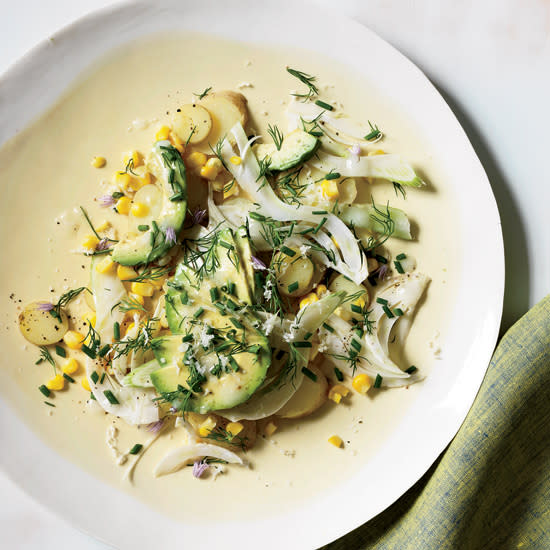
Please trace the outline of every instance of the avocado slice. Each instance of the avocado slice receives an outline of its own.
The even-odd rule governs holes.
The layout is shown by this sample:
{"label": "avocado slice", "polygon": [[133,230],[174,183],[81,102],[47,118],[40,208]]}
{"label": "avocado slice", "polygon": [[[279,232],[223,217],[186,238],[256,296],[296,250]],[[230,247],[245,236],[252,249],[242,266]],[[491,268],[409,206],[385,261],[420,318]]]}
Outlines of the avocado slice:
{"label": "avocado slice", "polygon": [[162,208],[158,219],[154,221],[151,228],[135,238],[121,241],[113,247],[112,259],[117,263],[130,266],[150,263],[166,253],[176,243],[172,238],[180,231],[185,218],[187,205],[186,172],[184,163],[178,151],[167,141],[159,141],[155,143],[147,162],[148,169],[156,177],[156,185],[162,186],[163,198]]}
{"label": "avocado slice", "polygon": [[160,368],[160,366],[156,358],[151,360],[133,369],[123,378],[122,383],[124,386],[139,387],[152,387],[151,374]]}
{"label": "avocado slice", "polygon": [[[263,382],[271,362],[271,351],[268,339],[252,326],[244,316],[233,315],[231,319],[222,317],[218,312],[209,312],[201,322],[188,327],[190,331],[182,338],[179,334],[160,338],[155,347],[155,355],[158,362],[163,367],[150,374],[152,383],[161,396],[169,399],[173,406],[182,410],[204,413],[233,407],[246,401]],[[231,320],[236,321],[241,328],[236,328]],[[180,402],[186,397],[184,407]]]}
{"label": "avocado slice", "polygon": [[284,171],[299,165],[309,159],[316,151],[320,143],[318,138],[300,129],[296,129],[284,137],[279,151],[274,144],[261,144],[255,147],[255,153],[258,159],[270,158],[269,170],[273,171]]}

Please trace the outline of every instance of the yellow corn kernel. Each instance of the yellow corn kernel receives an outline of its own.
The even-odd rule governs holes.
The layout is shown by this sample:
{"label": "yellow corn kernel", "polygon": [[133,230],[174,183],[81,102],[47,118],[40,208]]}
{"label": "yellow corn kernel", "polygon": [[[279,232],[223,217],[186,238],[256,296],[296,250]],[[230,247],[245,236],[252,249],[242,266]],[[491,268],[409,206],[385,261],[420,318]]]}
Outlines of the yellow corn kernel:
{"label": "yellow corn kernel", "polygon": [[343,442],[342,438],[337,435],[332,435],[332,436],[328,438],[328,442],[335,446],[335,447],[342,448],[343,446]]}
{"label": "yellow corn kernel", "polygon": [[80,333],[76,331],[68,330],[63,337],[63,340],[67,346],[71,349],[77,350],[81,349],[84,341],[84,336]]}
{"label": "yellow corn kernel", "polygon": [[196,151],[189,154],[186,159],[188,166],[192,169],[199,171],[206,163],[208,159],[205,154],[201,152]]}
{"label": "yellow corn kernel", "polygon": [[152,183],[151,177],[151,173],[149,172],[145,172],[142,177],[139,178],[139,187],[144,187],[142,186],[148,185]]}
{"label": "yellow corn kernel", "polygon": [[84,377],[81,382],[82,387],[87,391],[90,392],[91,390],[91,388],[87,377]]}
{"label": "yellow corn kernel", "polygon": [[50,390],[58,391],[63,389],[65,384],[65,380],[63,376],[61,374],[57,374],[51,379],[46,383],[46,387]]}
{"label": "yellow corn kernel", "polygon": [[328,397],[331,400],[337,404],[339,404],[342,398],[342,395],[337,392],[334,392],[330,391]]}
{"label": "yellow corn kernel", "polygon": [[183,153],[185,148],[184,143],[177,134],[171,132],[169,138],[172,145],[181,153]]}
{"label": "yellow corn kernel", "polygon": [[93,327],[95,327],[96,321],[96,316],[95,312],[86,312],[82,317],[83,320],[87,323]]}
{"label": "yellow corn kernel", "polygon": [[62,372],[69,375],[74,374],[79,368],[79,364],[77,360],[73,358],[69,358],[62,366]]}
{"label": "yellow corn kernel", "polygon": [[131,322],[126,328],[125,335],[127,335],[132,332],[135,328],[135,322]]}
{"label": "yellow corn kernel", "polygon": [[366,304],[364,299],[361,297],[360,297],[352,303],[355,305],[361,308],[362,309],[364,308]]}
{"label": "yellow corn kernel", "polygon": [[349,394],[349,389],[345,386],[341,384],[337,384],[331,388],[328,394],[328,398],[336,403],[340,403],[341,399]]}
{"label": "yellow corn kernel", "polygon": [[132,167],[134,168],[142,165],[143,163],[143,156],[139,152],[134,150],[128,154],[126,154],[123,158],[123,162],[126,167],[128,165],[131,160],[132,163]]}
{"label": "yellow corn kernel", "polygon": [[235,165],[240,165],[242,161],[241,157],[237,156],[233,156],[230,158],[230,162]]}
{"label": "yellow corn kernel", "polygon": [[264,435],[268,437],[272,436],[274,434],[278,427],[274,422],[270,421],[266,425],[264,429]]}
{"label": "yellow corn kernel", "polygon": [[96,231],[100,232],[105,231],[111,227],[111,223],[107,220],[103,220],[103,221],[99,223],[96,227]]}
{"label": "yellow corn kernel", "polygon": [[320,298],[326,294],[328,290],[325,284],[320,284],[316,287],[315,292],[319,298]]}
{"label": "yellow corn kernel", "polygon": [[227,184],[223,186],[223,195],[224,199],[226,199],[233,195],[237,193],[239,188],[237,182],[233,180]]}
{"label": "yellow corn kernel", "polygon": [[212,416],[208,416],[204,422],[199,426],[199,430],[198,431],[200,437],[207,437],[210,433],[216,426],[217,422],[216,421]]}
{"label": "yellow corn kernel", "polygon": [[299,304],[299,308],[302,309],[308,305],[313,303],[319,300],[318,295],[312,292],[305,296],[301,299]]}
{"label": "yellow corn kernel", "polygon": [[101,274],[106,274],[113,273],[115,268],[116,263],[112,259],[110,256],[106,256],[96,264],[96,271]]}
{"label": "yellow corn kernel", "polygon": [[100,156],[94,156],[92,160],[91,165],[95,168],[101,168],[105,166],[106,164],[106,160],[104,157]]}
{"label": "yellow corn kernel", "polygon": [[149,208],[146,204],[137,202],[133,204],[132,205],[130,209],[131,214],[135,217],[142,217],[146,216],[149,212]]}
{"label": "yellow corn kernel", "polygon": [[387,153],[384,150],[380,149],[377,150],[368,152],[367,156],[372,156],[383,155]]}
{"label": "yellow corn kernel", "polygon": [[324,179],[321,184],[322,193],[325,198],[330,199],[335,199],[339,197],[339,190],[337,184],[335,180],[328,180]]}
{"label": "yellow corn kernel", "polygon": [[155,136],[155,140],[158,141],[166,140],[169,138],[171,131],[169,127],[164,125],[156,132]]}
{"label": "yellow corn kernel", "polygon": [[146,297],[151,297],[153,294],[155,289],[153,285],[149,283],[141,282],[131,282],[131,292],[138,295]]}
{"label": "yellow corn kernel", "polygon": [[117,275],[119,279],[124,281],[130,279],[135,278],[137,277],[137,273],[132,267],[128,266],[118,265],[117,268]]}
{"label": "yellow corn kernel", "polygon": [[204,166],[200,169],[200,175],[204,178],[211,181],[216,179],[222,169],[223,166],[221,162],[217,157],[213,157],[208,160]]}
{"label": "yellow corn kernel", "polygon": [[119,199],[118,200],[116,204],[116,209],[118,213],[124,215],[128,215],[130,211],[131,205],[131,201],[129,197],[124,196]]}
{"label": "yellow corn kernel", "polygon": [[90,250],[94,250],[97,246],[99,243],[99,239],[94,235],[86,235],[83,241],[82,240],[82,245],[85,249]]}
{"label": "yellow corn kernel", "polygon": [[352,385],[355,390],[359,393],[366,394],[369,389],[371,388],[372,384],[372,379],[366,374],[362,373],[357,375],[353,378]]}
{"label": "yellow corn kernel", "polygon": [[239,422],[229,422],[226,426],[226,431],[231,434],[232,437],[234,437],[241,433],[244,428],[243,424]]}
{"label": "yellow corn kernel", "polygon": [[121,189],[125,190],[132,189],[132,182],[133,178],[130,174],[123,171],[119,171],[115,173],[115,184],[119,186]]}

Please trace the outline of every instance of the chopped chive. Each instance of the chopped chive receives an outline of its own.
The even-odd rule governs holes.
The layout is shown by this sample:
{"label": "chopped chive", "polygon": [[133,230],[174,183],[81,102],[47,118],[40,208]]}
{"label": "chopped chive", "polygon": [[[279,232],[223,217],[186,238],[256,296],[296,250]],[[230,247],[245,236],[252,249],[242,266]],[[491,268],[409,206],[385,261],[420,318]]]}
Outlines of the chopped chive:
{"label": "chopped chive", "polygon": [[101,383],[99,384],[103,384],[104,381],[106,376],[106,372],[104,371],[102,374],[99,382]]}
{"label": "chopped chive", "polygon": [[75,383],[75,380],[69,375],[65,373],[63,373],[63,377],[71,383]]}
{"label": "chopped chive", "polygon": [[218,310],[220,314],[220,315],[225,316],[226,314],[225,308],[223,304],[219,302],[215,302],[214,305]]}
{"label": "chopped chive", "polygon": [[261,346],[259,344],[255,344],[247,348],[247,351],[250,353],[256,354],[257,353],[261,350]]}
{"label": "chopped chive", "polygon": [[199,319],[202,315],[204,313],[204,309],[203,307],[199,307],[194,313],[193,315],[194,319]]}
{"label": "chopped chive", "polygon": [[228,282],[227,285],[227,293],[233,296],[235,296],[236,292],[236,284],[233,282]]}
{"label": "chopped chive", "polygon": [[187,305],[189,301],[189,299],[187,291],[184,290],[180,295],[180,300],[182,304],[183,305]]}
{"label": "chopped chive", "polygon": [[285,246],[282,246],[281,248],[281,252],[290,257],[292,257],[296,255],[296,251],[293,250]]}
{"label": "chopped chive", "polygon": [[97,384],[99,379],[99,376],[97,372],[95,371],[94,370],[90,376],[94,384]]}
{"label": "chopped chive", "polygon": [[256,212],[249,212],[248,215],[251,218],[257,221],[265,221],[266,219],[266,217]]}
{"label": "chopped chive", "polygon": [[313,232],[315,228],[311,227],[308,228],[298,232],[300,233],[298,234],[304,235]]}
{"label": "chopped chive", "polygon": [[361,314],[362,312],[362,307],[356,304],[351,304],[351,306],[350,307],[352,312]]}
{"label": "chopped chive", "polygon": [[227,342],[224,342],[215,348],[214,351],[217,353],[219,353],[231,347],[231,344]]}
{"label": "chopped chive", "polygon": [[390,319],[395,317],[391,310],[387,305],[383,305],[383,310],[387,317],[390,318]]}
{"label": "chopped chive", "polygon": [[56,405],[47,401],[44,401],[45,404],[51,407],[56,407]]}
{"label": "chopped chive", "polygon": [[239,369],[239,366],[235,359],[231,356],[229,356],[228,361],[231,366],[236,373]]}
{"label": "chopped chive", "polygon": [[385,257],[381,255],[377,254],[376,253],[375,258],[379,263],[383,264],[387,264],[388,261],[386,257]]}
{"label": "chopped chive", "polygon": [[108,353],[110,349],[110,345],[107,344],[101,348],[98,353],[99,357],[103,358]]}
{"label": "chopped chive", "polygon": [[312,214],[315,215],[321,215],[328,214],[328,211],[324,210],[319,210],[321,211],[313,211]]}
{"label": "chopped chive", "polygon": [[294,342],[293,345],[296,348],[310,348],[312,347],[312,343],[308,341],[296,341],[298,342]]}
{"label": "chopped chive", "polygon": [[95,400],[96,400],[96,398],[94,394],[92,393],[94,392],[90,392],[90,399]]}
{"label": "chopped chive", "polygon": [[313,334],[314,333],[309,332],[304,335],[304,340],[309,340]]}
{"label": "chopped chive", "polygon": [[181,193],[177,193],[169,197],[169,200],[173,202],[177,202],[183,200],[184,196],[183,193],[179,192]]}
{"label": "chopped chive", "polygon": [[385,299],[378,297],[376,298],[376,302],[383,305],[387,305],[388,303],[389,302]]}
{"label": "chopped chive", "polygon": [[357,351],[354,349],[350,349],[348,353],[349,358],[351,359],[355,359],[358,355]]}
{"label": "chopped chive", "polygon": [[275,356],[276,360],[279,360],[284,356],[285,352],[284,350],[279,350]]}
{"label": "chopped chive", "polygon": [[137,227],[139,231],[144,232],[149,230],[150,226],[148,225],[138,225]]}
{"label": "chopped chive", "polygon": [[62,347],[58,345],[55,346],[55,351],[58,356],[65,358],[66,356],[66,350]]}
{"label": "chopped chive", "polygon": [[329,180],[337,179],[341,177],[341,174],[337,172],[331,172],[327,174],[326,174],[324,178],[324,179]]}
{"label": "chopped chive", "polygon": [[317,375],[309,369],[308,368],[304,366],[301,370],[303,374],[307,376],[309,378],[314,382],[317,382]]}
{"label": "chopped chive", "polygon": [[234,248],[235,247],[231,244],[224,241],[219,241],[219,244],[223,247],[229,250],[233,250]]}
{"label": "chopped chive", "polygon": [[322,227],[326,222],[328,218],[326,217],[324,217],[313,230],[313,234],[317,234]]}
{"label": "chopped chive", "polygon": [[182,337],[182,343],[187,343],[193,341],[193,336],[192,334],[188,334]]}
{"label": "chopped chive", "polygon": [[124,195],[124,193],[120,192],[113,192],[112,195],[113,198],[116,199],[122,198]]}
{"label": "chopped chive", "polygon": [[229,298],[226,302],[226,307],[231,310],[237,310],[239,306],[233,301],[230,299]]}
{"label": "chopped chive", "polygon": [[405,257],[407,257],[405,253],[400,253],[400,254],[396,256],[396,260],[403,260],[407,258]]}
{"label": "chopped chive", "polygon": [[400,316],[404,315],[404,313],[402,309],[400,308],[395,308],[393,311],[394,315],[399,317]]}
{"label": "chopped chive", "polygon": [[315,137],[322,137],[324,135],[322,131],[313,131],[313,130],[308,132],[309,134]]}
{"label": "chopped chive", "polygon": [[113,326],[113,330],[115,342],[120,340],[120,324],[117,322],[115,322]]}
{"label": "chopped chive", "polygon": [[229,319],[234,326],[238,329],[244,329],[244,327],[237,318],[231,317]]}
{"label": "chopped chive", "polygon": [[364,334],[364,333],[363,329],[360,327],[355,327],[353,330],[358,337],[358,338],[362,338]]}
{"label": "chopped chive", "polygon": [[142,450],[143,446],[142,444],[137,443],[130,449],[129,454],[134,455],[136,455]]}
{"label": "chopped chive", "polygon": [[324,328],[328,331],[332,333],[336,332],[335,331],[335,329],[330,325],[326,323],[323,323],[322,326]]}
{"label": "chopped chive", "polygon": [[103,392],[105,396],[111,404],[116,405],[114,404],[119,404],[119,402],[115,395],[113,394],[111,390],[106,390]]}
{"label": "chopped chive", "polygon": [[85,353],[86,355],[92,359],[96,359],[97,354],[96,353],[94,350],[87,346],[88,345],[83,344],[81,348],[81,351]]}
{"label": "chopped chive", "polygon": [[295,281],[289,285],[288,286],[288,292],[291,293],[299,289],[299,283],[296,281]]}
{"label": "chopped chive", "polygon": [[356,339],[352,339],[350,343],[350,345],[354,348],[359,352],[361,350],[362,346],[361,342]]}
{"label": "chopped chive", "polygon": [[38,389],[45,397],[49,397],[51,393],[51,392],[45,385],[41,385]]}
{"label": "chopped chive", "polygon": [[41,364],[44,360],[43,358],[39,358],[35,363],[35,365],[37,365]]}
{"label": "chopped chive", "polygon": [[321,100],[315,100],[315,104],[321,107],[326,110],[331,111],[333,110],[333,106]]}
{"label": "chopped chive", "polygon": [[382,383],[382,376],[379,374],[377,374],[373,385],[374,388],[380,388]]}
{"label": "chopped chive", "polygon": [[335,375],[338,381],[342,382],[344,380],[344,376],[342,372],[337,368],[335,366],[334,371]]}
{"label": "chopped chive", "polygon": [[219,298],[219,289],[216,287],[210,289],[210,294],[211,300],[212,302],[216,302]]}
{"label": "chopped chive", "polygon": [[394,263],[395,269],[396,269],[398,273],[403,274],[405,273],[405,271],[402,266],[400,262],[400,261],[395,260]]}
{"label": "chopped chive", "polygon": [[413,365],[411,366],[405,370],[406,373],[411,374],[412,374],[418,370],[416,366]]}

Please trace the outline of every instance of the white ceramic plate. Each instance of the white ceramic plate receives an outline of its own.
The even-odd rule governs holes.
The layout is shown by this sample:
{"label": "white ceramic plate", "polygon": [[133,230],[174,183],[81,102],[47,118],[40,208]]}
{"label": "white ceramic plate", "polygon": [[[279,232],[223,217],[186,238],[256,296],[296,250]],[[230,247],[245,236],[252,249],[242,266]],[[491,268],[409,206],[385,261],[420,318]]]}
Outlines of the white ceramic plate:
{"label": "white ceramic plate", "polygon": [[[348,482],[335,487],[303,508],[253,522],[233,522],[230,531],[247,535],[238,537],[238,548],[315,548],[338,538],[382,511],[416,482],[448,444],[460,426],[478,390],[490,358],[499,329],[504,283],[503,247],[498,212],[486,175],[461,127],[437,91],[414,65],[366,28],[348,19],[288,0],[215,2],[200,0],[163,1],[126,4],[91,15],[64,29],[21,59],[0,79],[0,145],[48,108],[88,65],[118,46],[151,33],[169,29],[202,31],[241,41],[308,49],[328,55],[364,76],[401,109],[426,136],[437,136],[430,145],[450,177],[449,185],[461,186],[456,205],[464,250],[468,250],[469,261],[463,263],[455,310],[451,313],[449,337],[444,343],[447,358],[452,357],[452,368],[445,369],[445,378],[435,375],[424,385],[421,397],[375,457]],[[61,457],[39,440],[4,402],[0,402],[0,434],[4,451],[0,455],[0,466],[28,493],[81,529],[120,548],[136,550],[157,547],[170,548],[179,540],[189,547],[205,541],[204,526],[178,523],[148,509],[145,505],[100,482]],[[228,525],[210,523],[206,537],[209,547],[229,548]],[[331,36],[330,40],[311,41],[303,30],[305,22],[319,36]],[[407,468],[397,468],[391,457],[401,456],[407,448]],[[479,277],[479,265],[491,266],[491,277]],[[369,486],[369,499],[358,487]],[[371,52],[367,55],[353,55],[349,52]],[[470,306],[475,303],[475,317]]]}

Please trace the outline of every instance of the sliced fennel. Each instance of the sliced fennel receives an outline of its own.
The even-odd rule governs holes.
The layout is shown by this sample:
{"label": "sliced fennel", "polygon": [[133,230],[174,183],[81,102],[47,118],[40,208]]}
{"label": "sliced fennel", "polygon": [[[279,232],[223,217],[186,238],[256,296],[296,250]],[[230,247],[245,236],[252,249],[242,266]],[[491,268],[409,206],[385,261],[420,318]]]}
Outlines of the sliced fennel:
{"label": "sliced fennel", "polygon": [[[321,220],[314,207],[302,205],[298,208],[288,205],[279,199],[265,178],[261,174],[259,164],[255,156],[242,126],[238,122],[232,129],[231,133],[235,138],[241,159],[241,164],[235,165],[229,160],[234,156],[234,152],[228,140],[224,140],[221,150],[222,157],[226,165],[239,184],[252,198],[256,203],[260,204],[259,212],[278,221],[293,221],[300,220],[311,224],[315,227]],[[336,216],[332,214],[327,214],[322,230],[311,236],[322,246],[330,239],[326,232],[330,232],[334,240],[338,243],[337,258],[343,257],[341,261],[332,262],[332,267],[359,283],[366,279],[368,272],[366,260],[355,237],[348,227]]]}
{"label": "sliced fennel", "polygon": [[371,232],[382,234],[386,232],[386,219],[390,218],[394,225],[392,237],[408,240],[412,239],[410,231],[410,222],[405,212],[397,208],[382,205],[378,205],[374,204],[353,204],[342,208],[339,214],[341,219],[347,224],[356,228],[365,229]]}
{"label": "sliced fennel", "polygon": [[389,309],[400,308],[404,314],[390,318],[386,315],[382,304],[375,302],[369,319],[374,322],[372,333],[366,332],[361,339],[353,330],[353,326],[336,315],[332,315],[328,322],[335,332],[331,332],[322,327],[319,331],[319,335],[326,357],[338,367],[343,372],[348,373],[351,362],[343,358],[349,356],[350,349],[356,349],[351,346],[351,341],[356,340],[361,347],[355,364],[358,370],[366,373],[374,378],[378,373],[382,378],[382,386],[393,387],[407,385],[422,379],[417,373],[410,375],[399,368],[389,356],[389,344],[390,334],[397,321],[401,325],[400,336],[402,342],[405,338],[416,306],[429,282],[429,278],[421,273],[404,274],[394,278],[376,297],[387,300]]}
{"label": "sliced fennel", "polygon": [[[229,410],[219,411],[220,415],[232,421],[244,420],[256,420],[270,416],[282,408],[290,399],[301,385],[304,375],[301,369],[309,363],[310,348],[294,348],[295,356],[295,363],[292,367],[292,371],[287,374],[287,379],[282,381],[275,380],[272,384],[259,390],[245,403]],[[308,305],[300,311],[287,331],[283,333],[280,342],[272,337],[271,343],[280,349],[286,346],[293,348],[292,343],[304,341],[306,333],[315,333],[322,324],[342,302],[346,295],[342,293],[336,293],[325,296],[317,302]]]}
{"label": "sliced fennel", "polygon": [[398,183],[402,185],[413,187],[421,187],[425,185],[415,172],[411,165],[404,160],[397,154],[387,154],[368,156],[361,156],[354,158],[346,159],[319,151],[317,155],[308,162],[313,166],[326,173],[333,171],[337,172],[346,177],[369,177],[382,179]]}

